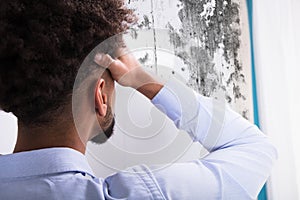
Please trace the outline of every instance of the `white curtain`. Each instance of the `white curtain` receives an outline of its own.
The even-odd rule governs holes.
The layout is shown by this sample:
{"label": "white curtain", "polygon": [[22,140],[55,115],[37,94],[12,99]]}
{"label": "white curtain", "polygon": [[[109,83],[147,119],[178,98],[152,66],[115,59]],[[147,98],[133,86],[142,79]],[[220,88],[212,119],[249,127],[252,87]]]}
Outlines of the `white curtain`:
{"label": "white curtain", "polygon": [[277,147],[279,152],[279,159],[274,169],[268,185],[268,193],[269,199],[276,200],[295,200],[300,199],[300,157],[297,152],[300,152],[300,134],[299,130],[300,120],[300,68],[299,64],[300,52],[300,0],[287,0],[283,1],[275,0],[253,0],[253,26],[255,59],[260,120],[262,130],[270,136]]}

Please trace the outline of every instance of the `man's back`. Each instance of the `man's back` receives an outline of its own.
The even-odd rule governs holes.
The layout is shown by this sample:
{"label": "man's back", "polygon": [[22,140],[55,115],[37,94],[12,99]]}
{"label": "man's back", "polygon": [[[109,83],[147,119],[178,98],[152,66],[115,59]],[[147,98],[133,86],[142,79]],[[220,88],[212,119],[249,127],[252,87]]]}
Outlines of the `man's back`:
{"label": "man's back", "polygon": [[[134,193],[135,199],[143,198],[156,199],[164,199],[163,195],[153,179],[148,174],[140,175],[129,171],[113,175],[105,180],[95,177],[86,160],[84,155],[79,152],[69,148],[50,148],[8,155],[0,157],[0,178],[1,182],[0,187],[0,193],[1,199],[9,200],[12,199],[32,200],[37,199],[98,199],[98,200],[122,198],[122,196],[127,199],[129,190],[121,187],[111,187],[110,190],[115,194],[112,198],[109,191],[109,185],[110,179],[118,179],[118,182],[128,184],[130,192]],[[142,172],[143,166],[137,166],[130,169]]]}
{"label": "man's back", "polygon": [[102,180],[91,177],[92,172],[84,157],[80,152],[67,148],[51,148],[27,152],[23,152],[1,157],[0,167],[1,171],[0,176],[1,181],[0,188],[0,193],[1,199],[79,199],[80,196],[85,199],[103,199]]}

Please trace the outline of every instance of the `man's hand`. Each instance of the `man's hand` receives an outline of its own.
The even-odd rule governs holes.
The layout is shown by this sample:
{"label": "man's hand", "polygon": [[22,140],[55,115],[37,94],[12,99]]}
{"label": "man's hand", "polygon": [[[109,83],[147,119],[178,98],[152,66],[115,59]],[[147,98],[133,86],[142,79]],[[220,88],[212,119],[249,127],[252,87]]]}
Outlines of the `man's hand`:
{"label": "man's hand", "polygon": [[98,54],[95,57],[95,62],[101,66],[109,69],[114,80],[116,80],[120,85],[133,88],[137,90],[143,94],[151,100],[160,90],[164,85],[158,81],[151,75],[142,69],[141,65],[132,54],[128,53],[128,54],[120,56],[118,59],[114,59],[109,56],[110,55]]}

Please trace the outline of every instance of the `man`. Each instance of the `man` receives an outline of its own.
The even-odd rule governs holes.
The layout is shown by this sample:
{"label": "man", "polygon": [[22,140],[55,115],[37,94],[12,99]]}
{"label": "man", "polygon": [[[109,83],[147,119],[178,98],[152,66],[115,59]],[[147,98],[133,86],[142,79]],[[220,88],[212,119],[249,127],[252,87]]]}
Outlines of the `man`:
{"label": "man", "polygon": [[[112,36],[124,32],[135,19],[131,10],[127,9],[121,0],[82,1],[72,0],[61,1],[57,0],[33,1],[10,0],[0,2],[0,58],[1,62],[0,73],[0,107],[5,111],[14,113],[18,118],[18,138],[13,154],[0,156],[0,199],[159,199],[254,199],[268,177],[276,155],[276,151],[264,134],[255,126],[227,107],[215,106],[213,101],[191,91],[175,80],[162,84],[149,74],[142,70],[137,60],[130,54],[113,57],[96,51],[88,62],[88,72],[79,77],[80,81],[73,87],[81,63],[86,55],[98,44]],[[133,167],[104,179],[95,177],[84,156],[87,142],[91,140],[99,143],[113,134],[113,105],[114,80],[124,86],[133,87],[146,96],[174,122],[178,128],[185,130],[195,141],[200,143],[211,152],[205,158],[186,163],[177,163],[163,169],[142,165]]]}

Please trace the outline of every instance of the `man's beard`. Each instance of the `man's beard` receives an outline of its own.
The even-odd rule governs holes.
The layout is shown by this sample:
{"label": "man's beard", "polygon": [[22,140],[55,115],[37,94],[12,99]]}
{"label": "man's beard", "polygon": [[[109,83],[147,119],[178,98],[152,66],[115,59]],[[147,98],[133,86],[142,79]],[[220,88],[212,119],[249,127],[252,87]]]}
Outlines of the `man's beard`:
{"label": "man's beard", "polygon": [[89,140],[92,142],[96,144],[100,144],[104,143],[112,136],[114,131],[115,119],[113,115],[110,107],[108,107],[108,113],[107,113],[109,121],[111,121],[110,123],[105,130],[103,130],[94,137],[91,139]]}

